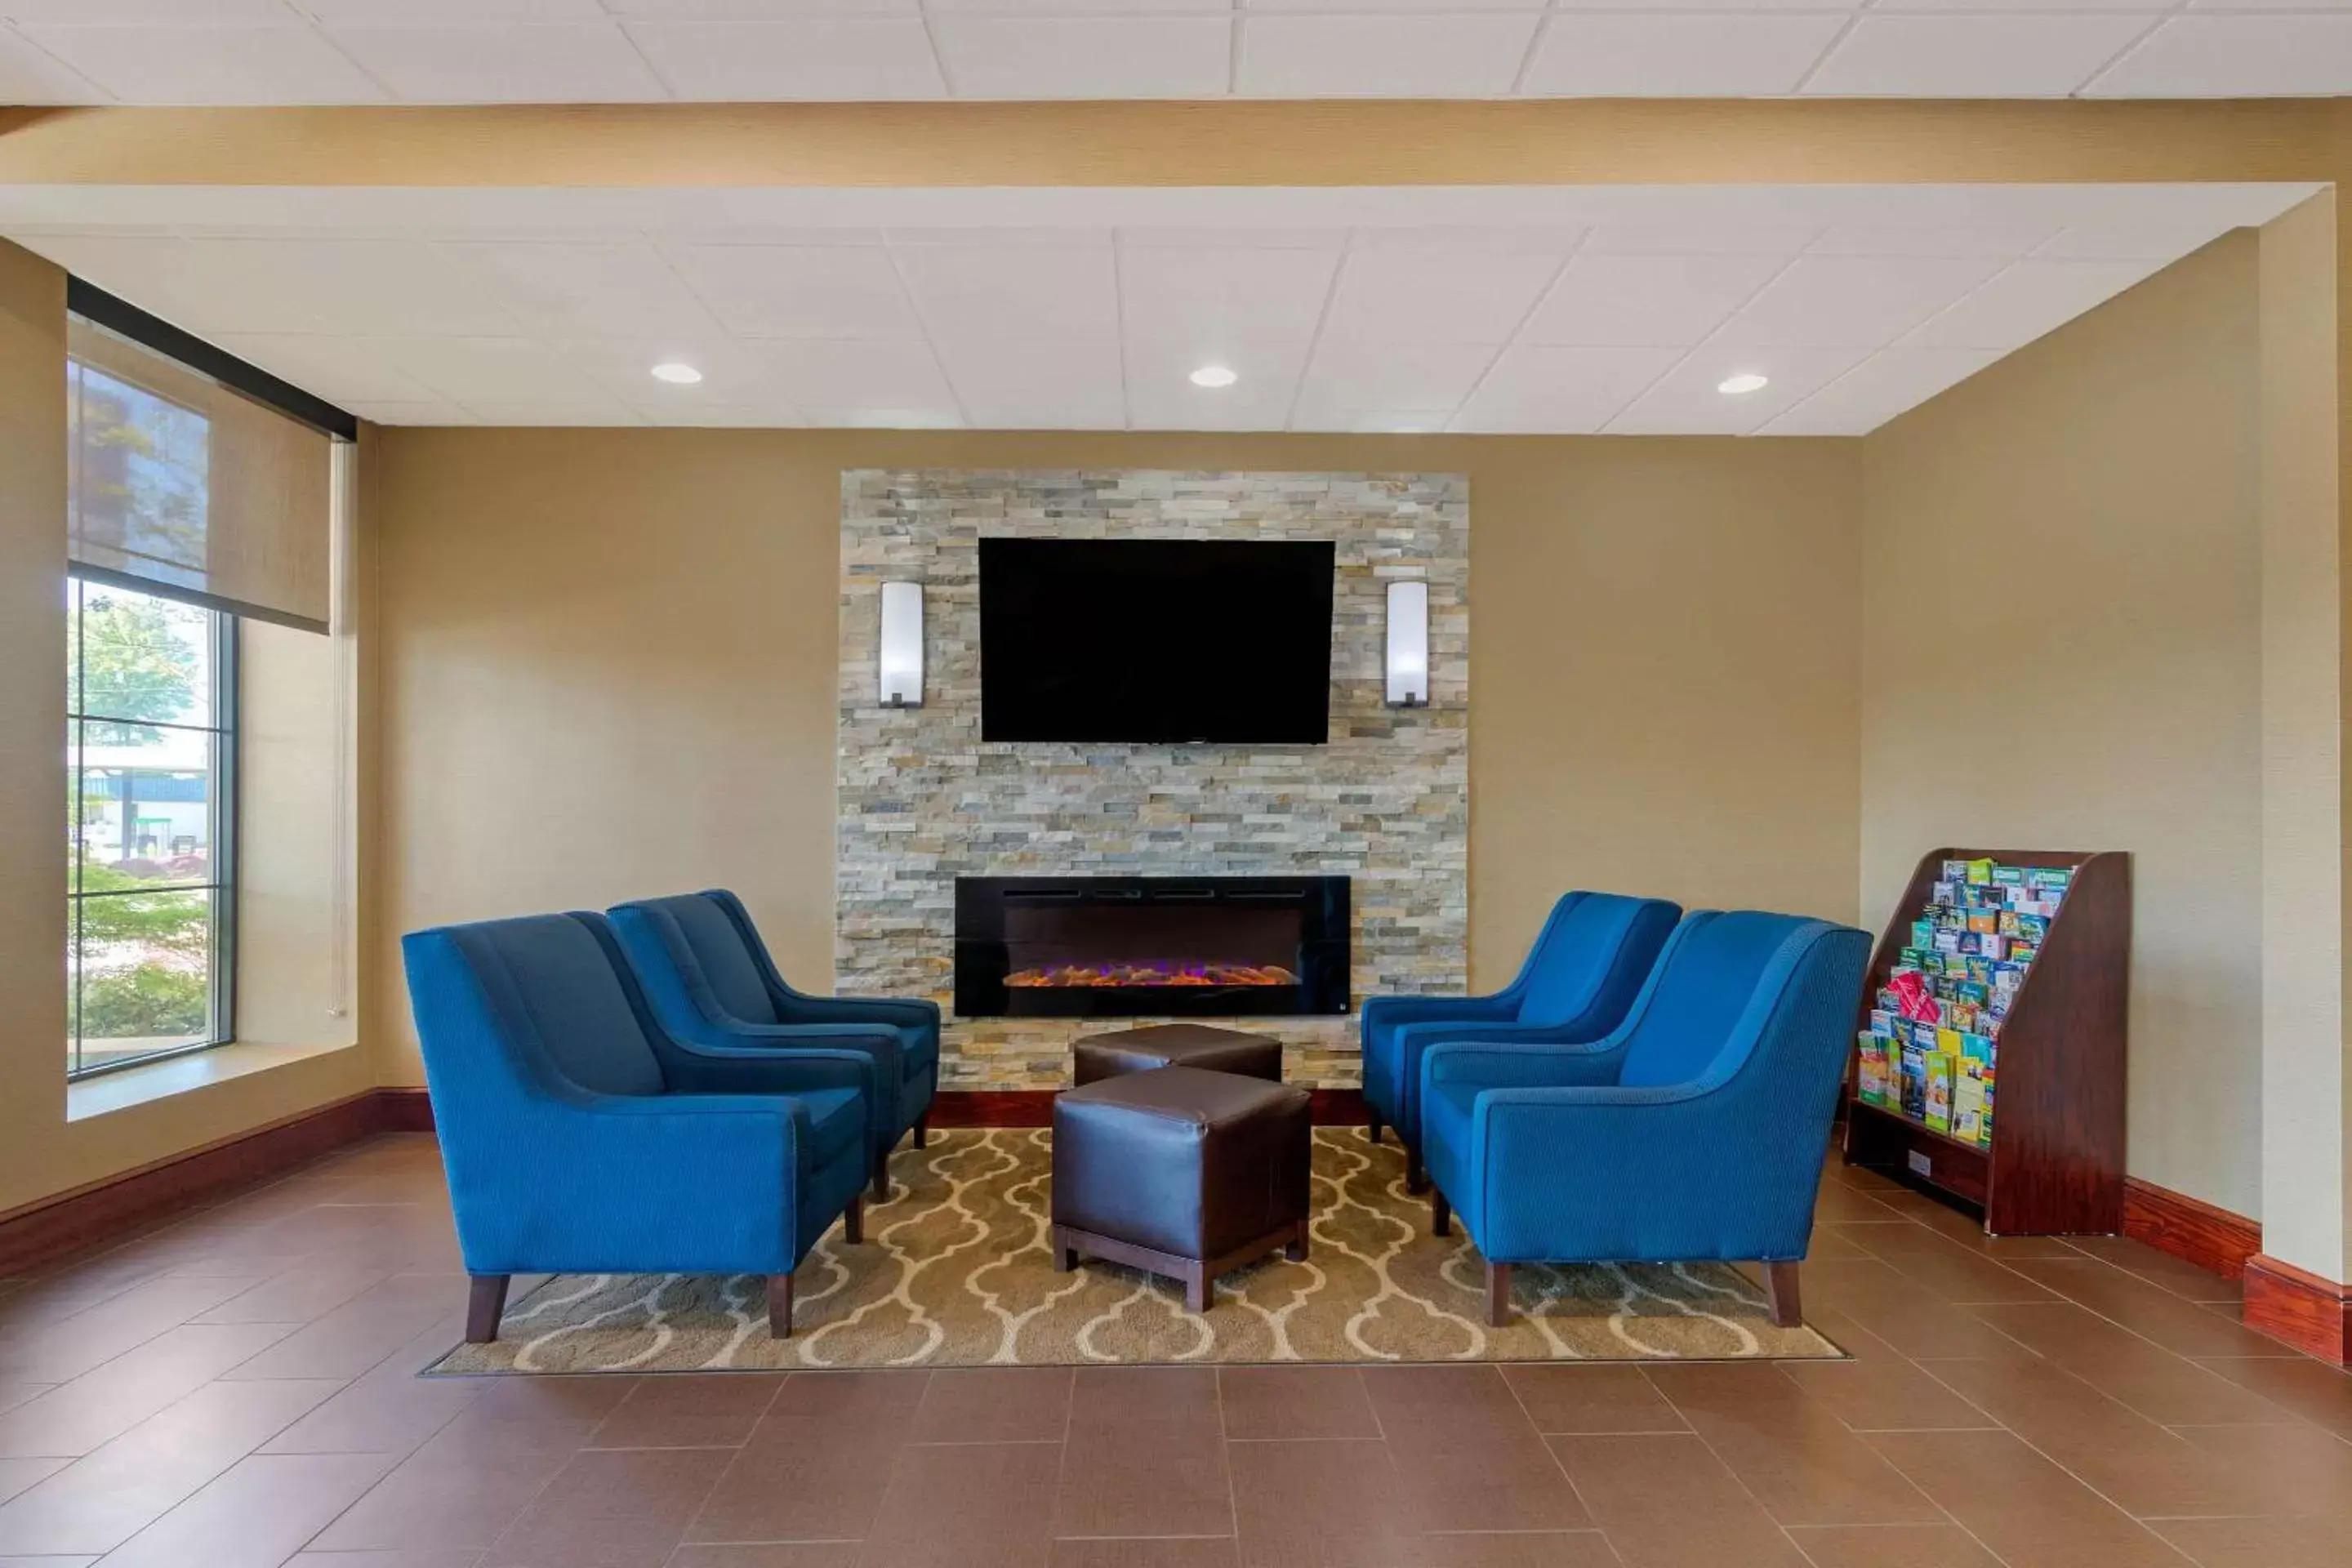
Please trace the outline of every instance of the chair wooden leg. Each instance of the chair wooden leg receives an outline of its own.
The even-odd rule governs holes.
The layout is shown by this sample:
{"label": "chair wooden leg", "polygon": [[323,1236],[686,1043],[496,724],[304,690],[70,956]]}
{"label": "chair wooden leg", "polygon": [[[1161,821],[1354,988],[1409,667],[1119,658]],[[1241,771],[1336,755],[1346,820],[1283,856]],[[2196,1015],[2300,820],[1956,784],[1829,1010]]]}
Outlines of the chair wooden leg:
{"label": "chair wooden leg", "polygon": [[1367,1126],[1369,1142],[1376,1146],[1382,1142],[1384,1127],[1381,1118],[1377,1110],[1368,1111]]}
{"label": "chair wooden leg", "polygon": [[869,1190],[875,1202],[887,1202],[890,1193],[890,1180],[887,1163],[887,1152],[877,1158]]}
{"label": "chair wooden leg", "polygon": [[1763,1264],[1764,1280],[1771,1321],[1776,1327],[1790,1328],[1801,1326],[1802,1320],[1798,1263],[1793,1261],[1768,1261]]}
{"label": "chair wooden leg", "polygon": [[1405,1182],[1407,1193],[1417,1194],[1428,1189],[1429,1182],[1418,1148],[1407,1144],[1405,1156],[1406,1160]]}
{"label": "chair wooden leg", "polygon": [[496,1341],[509,1289],[510,1276],[500,1274],[471,1277],[465,1338],[469,1343],[488,1343]]}
{"label": "chair wooden leg", "polygon": [[1194,1313],[1206,1313],[1211,1304],[1213,1284],[1205,1264],[1195,1264],[1184,1278],[1187,1309]]}
{"label": "chair wooden leg", "polygon": [[846,1206],[843,1217],[845,1240],[851,1245],[862,1244],[864,1240],[862,1221],[864,1202],[863,1198],[853,1198]]}
{"label": "chair wooden leg", "polygon": [[769,1277],[766,1284],[771,1336],[779,1339],[789,1338],[791,1334],[793,1300],[793,1277],[788,1274]]}
{"label": "chair wooden leg", "polygon": [[1309,1256],[1310,1240],[1308,1223],[1302,1220],[1297,1226],[1295,1238],[1285,1247],[1285,1256],[1289,1261],[1299,1262],[1306,1261]]}
{"label": "chair wooden leg", "polygon": [[1510,1293],[1511,1265],[1488,1261],[1486,1265],[1487,1308],[1487,1321],[1491,1327],[1500,1328],[1507,1326],[1511,1320]]}
{"label": "chair wooden leg", "polygon": [[1438,1237],[1445,1237],[1451,1235],[1451,1211],[1449,1203],[1444,1194],[1433,1186],[1431,1194],[1432,1225],[1433,1234]]}
{"label": "chair wooden leg", "polygon": [[913,1144],[918,1149],[927,1147],[929,1129],[929,1115],[926,1111],[915,1121],[913,1131]]}

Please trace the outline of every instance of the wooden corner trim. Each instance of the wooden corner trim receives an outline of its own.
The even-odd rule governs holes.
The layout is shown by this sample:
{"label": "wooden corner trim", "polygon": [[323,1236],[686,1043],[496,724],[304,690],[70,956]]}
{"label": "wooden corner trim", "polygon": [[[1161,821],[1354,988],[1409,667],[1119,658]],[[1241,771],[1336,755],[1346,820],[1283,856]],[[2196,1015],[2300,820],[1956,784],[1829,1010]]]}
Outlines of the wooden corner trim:
{"label": "wooden corner trim", "polygon": [[2124,1234],[2133,1239],[2228,1279],[2242,1278],[2248,1259],[2261,1251],[2262,1228],[2258,1221],[2137,1177],[2126,1177]]}
{"label": "wooden corner trim", "polygon": [[2337,1282],[2259,1252],[2247,1259],[2243,1272],[2244,1292],[2243,1322],[2249,1328],[2336,1365],[2352,1361],[2352,1285]]}

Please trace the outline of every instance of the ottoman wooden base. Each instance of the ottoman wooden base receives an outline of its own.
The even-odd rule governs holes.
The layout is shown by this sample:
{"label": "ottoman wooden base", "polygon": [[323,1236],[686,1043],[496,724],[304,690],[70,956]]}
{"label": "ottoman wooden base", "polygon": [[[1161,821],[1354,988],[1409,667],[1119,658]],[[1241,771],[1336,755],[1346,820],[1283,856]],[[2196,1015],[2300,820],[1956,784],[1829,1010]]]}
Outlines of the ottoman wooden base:
{"label": "ottoman wooden base", "polygon": [[1052,1227],[1055,1270],[1066,1273],[1076,1268],[1082,1256],[1097,1258],[1183,1282],[1188,1310],[1204,1313],[1209,1308],[1213,1279],[1281,1247],[1291,1261],[1304,1261],[1308,1255],[1307,1223],[1303,1219],[1276,1229],[1214,1259],[1193,1259],[1123,1240],[1058,1225]]}

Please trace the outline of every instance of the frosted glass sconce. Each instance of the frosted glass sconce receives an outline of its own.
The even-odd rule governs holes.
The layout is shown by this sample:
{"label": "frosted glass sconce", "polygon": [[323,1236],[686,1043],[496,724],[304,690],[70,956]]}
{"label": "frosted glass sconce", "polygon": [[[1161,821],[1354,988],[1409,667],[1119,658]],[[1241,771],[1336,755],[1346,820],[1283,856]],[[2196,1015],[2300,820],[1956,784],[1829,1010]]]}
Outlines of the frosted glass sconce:
{"label": "frosted glass sconce", "polygon": [[1430,705],[1428,650],[1428,597],[1425,581],[1391,581],[1387,589],[1386,655],[1385,670],[1387,705],[1401,708],[1421,708]]}
{"label": "frosted glass sconce", "polygon": [[923,586],[918,582],[886,582],[881,584],[878,666],[881,704],[889,708],[920,708],[923,700]]}

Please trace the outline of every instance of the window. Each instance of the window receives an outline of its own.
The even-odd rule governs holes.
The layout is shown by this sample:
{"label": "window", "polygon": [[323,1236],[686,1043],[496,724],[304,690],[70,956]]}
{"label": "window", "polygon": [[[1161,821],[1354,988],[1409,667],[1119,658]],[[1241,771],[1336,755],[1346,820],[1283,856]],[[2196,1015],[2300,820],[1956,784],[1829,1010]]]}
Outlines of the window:
{"label": "window", "polygon": [[[68,579],[68,1066],[70,1078],[223,1042],[231,1035],[236,617],[78,575]],[[134,448],[128,471],[165,462]],[[158,493],[172,494],[168,472]]]}

